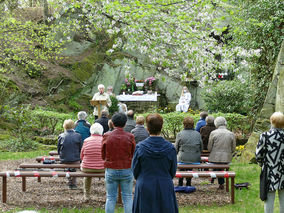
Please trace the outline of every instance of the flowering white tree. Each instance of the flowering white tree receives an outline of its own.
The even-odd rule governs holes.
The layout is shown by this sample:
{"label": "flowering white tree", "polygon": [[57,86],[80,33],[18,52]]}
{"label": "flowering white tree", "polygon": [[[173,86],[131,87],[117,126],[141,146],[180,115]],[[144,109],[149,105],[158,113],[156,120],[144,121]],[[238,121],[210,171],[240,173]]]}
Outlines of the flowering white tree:
{"label": "flowering white tree", "polygon": [[[193,77],[201,82],[210,81],[216,76],[215,72],[218,70],[231,70],[237,72],[241,66],[235,63],[237,56],[242,56],[242,60],[256,53],[253,51],[248,51],[239,47],[231,47],[227,45],[226,36],[219,36],[226,30],[230,20],[227,11],[233,8],[226,4],[227,0],[219,0],[215,1],[207,0],[132,0],[128,1],[118,0],[103,0],[99,1],[89,0],[57,0],[54,4],[58,5],[58,11],[54,16],[58,19],[63,11],[79,11],[79,17],[86,20],[85,29],[90,35],[94,32],[102,31],[109,35],[114,41],[112,47],[108,49],[107,54],[112,55],[119,51],[132,52],[134,51],[146,56],[150,59],[152,64],[156,67],[158,72],[164,72],[169,75],[183,80],[187,77]],[[221,60],[215,60],[221,56]],[[82,23],[78,21],[78,26]],[[221,39],[216,41],[216,37]],[[248,64],[243,61],[243,65]]]}

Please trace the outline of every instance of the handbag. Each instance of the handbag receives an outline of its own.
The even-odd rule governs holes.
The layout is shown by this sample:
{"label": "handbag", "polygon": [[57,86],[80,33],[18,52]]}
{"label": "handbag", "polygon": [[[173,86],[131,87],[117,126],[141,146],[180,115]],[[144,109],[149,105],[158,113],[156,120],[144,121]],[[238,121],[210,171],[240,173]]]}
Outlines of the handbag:
{"label": "handbag", "polygon": [[260,174],[260,198],[263,202],[264,201],[267,199],[267,195],[269,187],[268,178],[267,163],[265,162],[263,166],[263,168]]}

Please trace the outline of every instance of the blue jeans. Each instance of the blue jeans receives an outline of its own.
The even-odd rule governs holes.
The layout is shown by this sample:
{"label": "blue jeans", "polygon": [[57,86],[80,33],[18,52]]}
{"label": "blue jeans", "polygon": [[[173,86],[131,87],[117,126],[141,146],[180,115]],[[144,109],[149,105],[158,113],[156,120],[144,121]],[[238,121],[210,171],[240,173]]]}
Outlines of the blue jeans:
{"label": "blue jeans", "polygon": [[132,197],[133,183],[133,175],[131,169],[114,169],[106,168],[105,173],[106,190],[107,194],[107,198],[105,208],[105,212],[108,213],[114,213],[117,198],[118,190],[118,188],[119,184],[121,187],[122,198],[124,206],[124,212],[127,213],[131,213],[132,211],[132,205],[133,201]]}

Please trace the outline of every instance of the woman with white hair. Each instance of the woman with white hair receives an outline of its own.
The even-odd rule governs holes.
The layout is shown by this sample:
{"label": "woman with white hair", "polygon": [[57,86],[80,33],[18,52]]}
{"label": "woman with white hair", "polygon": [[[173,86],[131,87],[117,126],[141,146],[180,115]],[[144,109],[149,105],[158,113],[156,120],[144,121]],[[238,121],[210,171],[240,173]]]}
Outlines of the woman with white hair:
{"label": "woman with white hair", "polygon": [[[226,118],[222,117],[217,117],[214,121],[214,123],[217,129],[211,132],[209,138],[208,145],[208,149],[210,153],[208,160],[212,163],[222,164],[226,164],[230,163],[232,159],[232,155],[235,150],[236,146],[236,141],[234,133],[233,133],[226,128],[227,124]],[[223,190],[224,188],[224,178],[218,178],[219,188],[219,189]]]}
{"label": "woman with white hair", "polygon": [[257,161],[262,168],[266,167],[268,176],[267,177],[268,183],[266,184],[268,189],[267,197],[266,199],[262,198],[262,200],[265,200],[264,208],[266,213],[272,213],[274,208],[274,202],[275,198],[276,190],[278,191],[279,202],[280,206],[280,212],[283,213],[284,211],[284,174],[283,170],[284,154],[283,156],[284,150],[284,117],[283,113],[279,112],[275,112],[270,116],[271,129],[267,132],[262,133],[259,141],[257,145],[255,156]]}
{"label": "woman with white hair", "polygon": [[77,115],[78,119],[75,123],[75,130],[74,128],[75,132],[76,132],[80,134],[82,138],[82,142],[83,141],[90,136],[90,128],[91,124],[86,121],[87,115],[88,114],[84,111],[79,111]]}
{"label": "woman with white hair", "polygon": [[98,113],[98,109],[97,106],[94,106],[94,110],[93,114],[95,117],[96,120],[99,117],[102,110],[108,110],[108,107],[112,106],[111,105],[111,100],[108,94],[104,92],[105,88],[106,87],[102,84],[99,84],[98,87],[99,92],[95,93],[92,99],[93,100],[102,101],[102,100],[106,101],[106,105],[102,105],[101,103],[100,109],[100,113],[99,111]]}
{"label": "woman with white hair", "polygon": [[[81,167],[81,171],[88,173],[104,172],[104,162],[102,159],[101,153],[102,141],[103,127],[102,125],[98,123],[94,123],[90,128],[91,137],[86,138],[81,151],[81,161],[82,159]],[[90,195],[91,181],[92,181],[91,177],[85,177],[84,180],[84,200],[87,201],[90,199]]]}

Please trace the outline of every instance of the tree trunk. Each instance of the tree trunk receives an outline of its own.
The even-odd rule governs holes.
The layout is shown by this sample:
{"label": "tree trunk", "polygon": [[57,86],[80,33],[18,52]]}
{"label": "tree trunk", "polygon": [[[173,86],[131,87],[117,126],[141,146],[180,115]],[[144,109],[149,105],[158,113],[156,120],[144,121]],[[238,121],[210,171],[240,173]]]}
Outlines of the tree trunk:
{"label": "tree trunk", "polygon": [[259,137],[261,133],[270,130],[270,117],[274,112],[279,111],[284,113],[284,40],[281,46],[280,52],[278,56],[274,72],[272,80],[265,99],[263,107],[259,114],[253,129],[253,132],[250,137],[245,147],[245,151],[243,152],[241,157],[241,161],[245,162],[252,161],[255,157],[254,153],[255,153],[257,142],[258,144]]}
{"label": "tree trunk", "polygon": [[44,23],[46,24],[49,22],[47,20],[49,15],[48,12],[48,4],[47,0],[43,0],[43,13]]}

